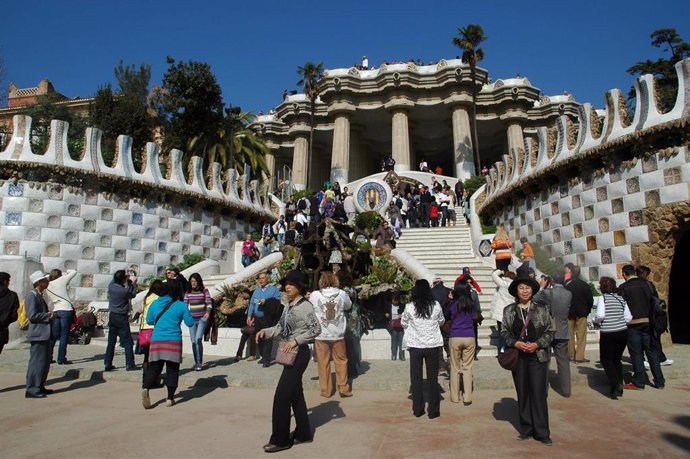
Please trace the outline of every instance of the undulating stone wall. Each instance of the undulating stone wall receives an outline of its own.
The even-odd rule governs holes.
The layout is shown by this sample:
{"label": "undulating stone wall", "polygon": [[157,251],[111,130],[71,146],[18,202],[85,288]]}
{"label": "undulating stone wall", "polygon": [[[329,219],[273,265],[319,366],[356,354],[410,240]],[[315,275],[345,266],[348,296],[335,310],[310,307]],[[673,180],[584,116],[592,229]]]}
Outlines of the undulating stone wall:
{"label": "undulating stone wall", "polygon": [[538,146],[526,141],[524,156],[517,150],[505,156],[503,161],[494,165],[487,180],[486,198],[477,211],[497,223],[504,223],[516,240],[523,235],[562,263],[572,262],[581,266],[584,277],[594,282],[603,275],[621,279],[620,268],[627,263],[644,264],[657,271],[653,279],[666,282],[660,290],[666,294],[674,243],[663,234],[670,231],[671,220],[684,213],[690,193],[690,58],[676,64],[679,86],[675,107],[667,113],[660,113],[656,104],[653,76],[646,75],[634,81],[637,96],[635,116],[630,121],[620,89],[607,92],[607,111],[600,120],[590,104],[583,104],[577,127],[577,141],[572,142],[572,129],[565,118],[561,119],[557,131],[551,134],[540,128]]}
{"label": "undulating stone wall", "polygon": [[141,278],[162,274],[165,265],[180,262],[186,254],[198,254],[219,262],[225,271],[234,270],[234,246],[238,238],[258,227],[262,220],[273,217],[267,196],[245,176],[239,192],[235,171],[228,171],[222,178],[219,164],[213,164],[207,175],[202,172],[200,158],[192,158],[189,182],[182,172],[182,151],[172,151],[168,175],[164,176],[159,168],[158,147],[152,143],[147,145],[147,162],[140,173],[132,165],[130,137],[119,136],[115,165],[107,166],[100,152],[100,130],[87,129],[87,146],[81,159],[73,159],[66,147],[67,122],[52,121],[50,148],[43,154],[32,153],[29,142],[31,118],[19,116],[14,119],[14,132],[6,150],[0,153],[0,255],[18,255],[40,259],[46,269],[76,269],[79,274],[71,284],[73,298],[81,303],[106,299],[107,287],[115,271],[135,264]]}

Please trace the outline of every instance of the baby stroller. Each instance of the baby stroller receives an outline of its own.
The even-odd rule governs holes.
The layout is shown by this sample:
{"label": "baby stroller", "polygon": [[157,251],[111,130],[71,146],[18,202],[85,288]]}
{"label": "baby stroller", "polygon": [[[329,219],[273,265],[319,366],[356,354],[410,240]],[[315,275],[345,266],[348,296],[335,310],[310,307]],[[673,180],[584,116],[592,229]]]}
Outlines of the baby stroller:
{"label": "baby stroller", "polygon": [[96,317],[94,313],[95,309],[91,308],[90,310],[76,317],[75,321],[71,324],[69,332],[69,344],[78,344],[85,345],[89,344],[96,324]]}

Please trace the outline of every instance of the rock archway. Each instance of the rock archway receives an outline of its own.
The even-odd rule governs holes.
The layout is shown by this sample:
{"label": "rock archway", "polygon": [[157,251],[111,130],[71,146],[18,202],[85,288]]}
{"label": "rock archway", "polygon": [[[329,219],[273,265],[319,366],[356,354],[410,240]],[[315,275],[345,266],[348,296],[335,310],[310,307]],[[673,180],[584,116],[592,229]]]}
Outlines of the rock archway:
{"label": "rock archway", "polygon": [[[650,280],[654,282],[661,297],[668,302],[671,337],[673,342],[690,344],[690,297],[688,293],[687,283],[690,278],[690,203],[683,202],[649,208],[644,210],[644,223],[648,226],[649,234],[649,242],[632,246],[632,258],[635,265],[647,265],[651,270]],[[664,341],[670,341],[667,336]]]}

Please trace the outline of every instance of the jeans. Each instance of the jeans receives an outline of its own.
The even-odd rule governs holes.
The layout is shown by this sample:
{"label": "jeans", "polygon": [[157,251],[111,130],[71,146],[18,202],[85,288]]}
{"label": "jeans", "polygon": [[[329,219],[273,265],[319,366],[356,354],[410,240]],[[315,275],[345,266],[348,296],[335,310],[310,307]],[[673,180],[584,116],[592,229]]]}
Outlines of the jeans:
{"label": "jeans", "polygon": [[425,361],[429,396],[428,403],[428,414],[431,419],[440,415],[440,391],[438,383],[438,357],[441,347],[435,347],[433,348],[407,348],[410,355],[410,375],[412,392],[413,408],[413,414],[418,417],[424,415],[423,376],[422,366]]}
{"label": "jeans", "polygon": [[245,267],[249,266],[252,263],[251,256],[247,254],[242,254],[241,261],[242,265]]}
{"label": "jeans", "polygon": [[654,379],[655,385],[665,385],[665,380],[660,366],[658,349],[656,349],[655,341],[653,340],[649,329],[650,327],[648,323],[643,323],[628,326],[627,344],[633,367],[634,372],[632,382],[639,387],[643,387],[647,382],[647,377],[644,365],[644,360],[643,353],[647,357]]}
{"label": "jeans", "polygon": [[130,368],[135,366],[133,347],[133,341],[130,330],[128,318],[128,314],[117,314],[109,313],[109,327],[108,340],[104,363],[107,368],[112,365],[117,337],[119,336],[121,346],[124,347],[125,353],[126,366]]}
{"label": "jeans", "polygon": [[203,364],[203,340],[206,327],[207,321],[202,318],[200,319],[195,319],[195,324],[189,327],[191,341],[195,364]]}
{"label": "jeans", "polygon": [[74,322],[74,311],[68,311],[60,310],[55,312],[55,317],[51,324],[52,328],[52,333],[53,347],[55,342],[59,341],[59,346],[58,350],[57,363],[60,364],[64,363],[66,359],[66,349],[68,341],[70,325]]}
{"label": "jeans", "polygon": [[404,334],[404,330],[396,330],[389,326],[389,332],[391,336],[391,356],[392,360],[396,360],[398,356],[402,361],[404,358],[404,351],[402,348],[402,343]]}
{"label": "jeans", "polygon": [[278,233],[276,237],[280,249],[282,249],[283,246],[285,242],[285,233]]}

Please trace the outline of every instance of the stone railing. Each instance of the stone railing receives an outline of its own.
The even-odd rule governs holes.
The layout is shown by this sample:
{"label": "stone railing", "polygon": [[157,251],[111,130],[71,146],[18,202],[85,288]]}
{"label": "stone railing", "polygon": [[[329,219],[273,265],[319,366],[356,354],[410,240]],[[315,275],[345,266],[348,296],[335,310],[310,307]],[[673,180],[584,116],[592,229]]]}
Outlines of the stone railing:
{"label": "stone railing", "polygon": [[[516,191],[532,185],[538,185],[546,176],[557,176],[568,169],[572,177],[587,175],[582,173],[606,166],[607,154],[628,142],[634,142],[646,133],[653,134],[653,128],[662,128],[674,123],[686,123],[690,113],[690,58],[676,64],[679,86],[674,108],[662,114],[657,106],[654,76],[645,74],[634,81],[636,97],[634,119],[629,119],[623,92],[616,88],[606,93],[606,112],[601,120],[590,103],[586,103],[581,106],[577,125],[573,125],[566,116],[559,117],[556,131],[549,131],[546,127],[539,128],[537,146],[527,141],[524,150],[518,148],[503,156],[503,160],[492,166],[487,182],[487,198],[480,211],[494,207],[502,200],[511,199]],[[586,163],[590,163],[583,171],[571,170]]]}
{"label": "stone railing", "polygon": [[135,266],[141,279],[161,275],[166,265],[180,263],[185,255],[200,255],[219,264],[226,273],[234,270],[235,242],[267,219],[274,220],[265,184],[249,180],[249,174],[239,177],[235,170],[223,171],[218,163],[212,164],[206,174],[200,158],[194,156],[189,163],[189,180],[183,172],[182,151],[171,151],[166,175],[159,165],[159,147],[153,143],[147,143],[141,172],[133,166],[131,137],[119,135],[113,165],[106,164],[101,151],[102,131],[92,128],[86,130],[86,145],[80,157],[74,159],[67,147],[67,122],[52,120],[50,144],[44,154],[35,154],[31,148],[31,117],[15,116],[13,133],[7,147],[0,156],[0,255],[23,256],[40,260],[46,270],[55,268],[76,270],[79,274],[70,284],[70,295],[79,304],[106,299],[108,285],[115,271]]}
{"label": "stone railing", "polygon": [[[5,167],[11,167],[9,162],[16,162],[22,166],[59,168],[62,176],[72,178],[85,175],[94,175],[102,180],[114,180],[126,186],[131,184],[173,192],[185,196],[194,197],[224,205],[240,212],[246,212],[258,219],[271,216],[265,189],[262,194],[260,184],[238,176],[234,168],[223,172],[219,163],[212,164],[206,174],[202,168],[202,158],[194,156],[189,165],[189,182],[183,171],[183,152],[174,148],[170,153],[167,176],[162,173],[159,162],[160,149],[156,143],[147,142],[141,173],[135,169],[132,156],[132,138],[124,135],[118,136],[113,166],[106,164],[102,154],[102,131],[96,128],[86,128],[85,147],[80,159],[74,159],[67,147],[68,122],[56,120],[51,121],[49,146],[44,154],[34,153],[31,148],[31,117],[18,115],[13,118],[14,126],[12,136],[5,150],[0,153],[0,163]],[[242,186],[237,184],[243,179]]]}

